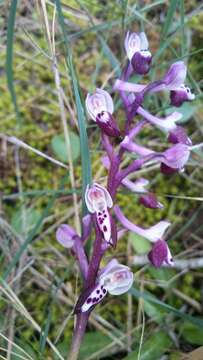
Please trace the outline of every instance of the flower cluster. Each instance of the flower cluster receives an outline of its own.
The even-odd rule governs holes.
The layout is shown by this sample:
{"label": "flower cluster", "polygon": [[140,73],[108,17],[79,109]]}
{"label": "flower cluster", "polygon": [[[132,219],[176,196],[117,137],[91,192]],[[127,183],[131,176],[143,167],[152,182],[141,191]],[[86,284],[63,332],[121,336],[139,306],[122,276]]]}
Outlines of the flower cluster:
{"label": "flower cluster", "polygon": [[[86,101],[86,109],[90,119],[96,122],[101,131],[102,145],[106,155],[102,158],[102,164],[108,171],[107,187],[95,182],[88,185],[85,194],[85,202],[89,213],[82,220],[82,235],[77,234],[73,228],[64,224],[59,227],[56,234],[57,241],[66,248],[70,248],[72,253],[77,259],[84,281],[84,287],[75,307],[75,314],[88,313],[108,294],[119,295],[128,291],[133,284],[133,274],[128,266],[120,264],[116,259],[112,259],[105,267],[101,268],[101,261],[107,250],[111,247],[115,248],[118,240],[126,231],[134,232],[148,240],[151,244],[151,248],[148,254],[149,263],[158,268],[162,266],[174,266],[174,261],[164,234],[171,224],[164,220],[149,228],[144,228],[129,221],[115,202],[115,196],[120,186],[127,188],[138,195],[140,205],[153,209],[159,209],[164,208],[154,193],[148,190],[150,184],[147,179],[143,178],[132,181],[129,175],[133,173],[152,162],[160,164],[160,171],[166,174],[183,171],[193,149],[192,143],[184,128],[177,124],[182,116],[180,112],[175,111],[165,117],[159,117],[146,110],[143,106],[144,97],[148,94],[165,91],[170,93],[170,101],[173,106],[178,107],[184,102],[193,100],[195,96],[185,84],[187,70],[184,62],[178,61],[172,64],[161,79],[148,84],[136,84],[130,81],[131,75],[136,74],[143,75],[149,72],[152,62],[152,56],[145,33],[133,33],[127,32],[124,45],[128,61],[122,73],[121,79],[116,79],[113,90],[118,92],[122,101],[126,117],[125,123],[122,130],[114,114],[114,106],[112,97],[106,90],[98,88],[91,94],[87,94]],[[165,133],[170,144],[166,150],[159,152],[141,145],[135,139],[145,126],[152,126],[156,127]],[[95,238],[90,259],[86,256],[85,245],[91,234],[92,228],[94,226]],[[123,169],[121,164],[126,151],[135,154],[135,159]],[[136,115],[140,115],[143,119],[137,120]],[[116,139],[116,143],[118,147],[113,147]],[[116,228],[120,223],[119,232]]]}

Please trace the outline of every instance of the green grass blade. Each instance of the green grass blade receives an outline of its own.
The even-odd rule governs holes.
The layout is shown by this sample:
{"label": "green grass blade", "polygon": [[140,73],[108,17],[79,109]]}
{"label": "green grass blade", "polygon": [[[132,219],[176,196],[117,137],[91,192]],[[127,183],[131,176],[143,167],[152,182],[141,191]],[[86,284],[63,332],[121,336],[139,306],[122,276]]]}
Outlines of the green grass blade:
{"label": "green grass blade", "polygon": [[171,25],[173,21],[173,17],[175,12],[178,1],[179,0],[171,0],[170,3],[166,18],[162,32],[162,41],[164,40],[168,33],[170,29]]}
{"label": "green grass blade", "polygon": [[7,31],[7,39],[6,60],[6,72],[8,89],[9,89],[11,97],[14,107],[16,114],[18,122],[20,118],[20,116],[18,108],[16,95],[14,86],[13,69],[13,48],[14,34],[15,22],[17,7],[18,0],[12,0],[9,13]]}
{"label": "green grass blade", "polygon": [[87,134],[86,127],[86,121],[85,117],[83,104],[80,93],[80,89],[74,67],[70,45],[69,39],[66,31],[64,19],[60,2],[60,0],[55,0],[59,21],[62,31],[66,56],[66,61],[72,83],[73,91],[75,99],[76,107],[77,111],[80,139],[81,159],[82,165],[82,176],[83,210],[83,216],[87,211],[84,196],[87,185],[91,183],[91,167],[89,150]]}
{"label": "green grass blade", "polygon": [[155,304],[159,305],[165,310],[172,313],[180,318],[182,318],[194,324],[200,328],[203,329],[203,319],[186,314],[177,309],[172,306],[161,301],[157,299],[152,295],[150,293],[142,292],[141,292],[135,288],[131,288],[130,292],[134,297],[139,298],[143,298],[143,299]]}

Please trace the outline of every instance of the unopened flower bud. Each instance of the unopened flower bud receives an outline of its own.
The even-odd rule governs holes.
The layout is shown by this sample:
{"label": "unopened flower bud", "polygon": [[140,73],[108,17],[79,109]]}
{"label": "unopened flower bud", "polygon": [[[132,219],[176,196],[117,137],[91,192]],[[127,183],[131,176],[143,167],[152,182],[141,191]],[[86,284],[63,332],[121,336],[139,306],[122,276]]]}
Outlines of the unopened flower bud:
{"label": "unopened flower bud", "polygon": [[78,235],[77,234],[74,229],[70,226],[66,224],[62,224],[57,230],[56,233],[56,238],[59,243],[63,246],[67,248],[72,248],[72,247],[74,244],[74,237]]}
{"label": "unopened flower bud", "polygon": [[139,197],[139,203],[145,206],[146,208],[157,209],[159,208],[160,209],[164,207],[157,199],[156,195],[152,193],[148,193],[143,195]]}

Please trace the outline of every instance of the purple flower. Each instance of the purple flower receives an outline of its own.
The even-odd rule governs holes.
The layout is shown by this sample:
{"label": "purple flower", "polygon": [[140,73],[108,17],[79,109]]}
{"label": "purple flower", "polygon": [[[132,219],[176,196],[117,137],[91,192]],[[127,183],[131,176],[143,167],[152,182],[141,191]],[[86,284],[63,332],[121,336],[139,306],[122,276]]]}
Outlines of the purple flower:
{"label": "purple flower", "polygon": [[185,80],[187,71],[186,65],[181,61],[179,61],[175,63],[171,65],[171,66],[165,75],[163,79],[164,84],[166,88],[172,92],[170,94],[171,104],[178,107],[181,106],[184,101],[189,101],[194,100],[195,96],[196,95],[192,94],[190,88],[184,85]]}
{"label": "purple flower", "polygon": [[144,195],[142,195],[139,199],[139,203],[145,206],[146,208],[157,209],[159,208],[160,209],[164,207],[157,199],[156,195],[152,193],[148,193]]}
{"label": "purple flower", "polygon": [[184,128],[180,126],[177,126],[175,129],[170,132],[169,131],[168,141],[174,144],[181,143],[189,146],[192,145],[192,142],[190,138],[188,137],[186,132]]}
{"label": "purple flower", "polygon": [[59,243],[63,246],[67,248],[72,248],[74,244],[74,238],[78,236],[74,229],[70,226],[66,224],[62,224],[57,230],[56,233],[56,238]]}
{"label": "purple flower", "polygon": [[190,88],[185,86],[186,85],[181,85],[179,89],[171,91],[170,94],[171,105],[178,107],[179,107],[186,101],[190,101],[194,100],[195,96],[196,95],[192,94]]}
{"label": "purple flower", "polygon": [[138,193],[144,193],[148,191],[144,188],[149,184],[149,181],[147,179],[141,178],[137,180],[134,182],[127,178],[126,178],[122,180],[122,185],[123,185],[129,189],[133,192]]}
{"label": "purple flower", "polygon": [[129,92],[138,93],[142,92],[145,94],[148,92],[155,92],[167,90],[170,91],[171,104],[178,107],[181,106],[184,101],[190,101],[195,99],[195,95],[191,91],[189,87],[185,86],[184,82],[186,77],[187,69],[183,61],[178,61],[170,66],[169,70],[166,73],[162,80],[159,80],[153,83],[148,85],[140,84],[136,84],[125,81],[120,80],[116,80],[114,86],[114,90],[120,90]]}
{"label": "purple flower", "polygon": [[187,70],[186,66],[183,61],[180,61],[173,63],[168,70],[163,78],[163,82],[169,91],[170,90],[176,90],[183,84],[184,84],[187,72]]}
{"label": "purple flower", "polygon": [[164,132],[167,132],[175,129],[176,127],[176,122],[181,119],[182,115],[180,112],[175,111],[164,118],[160,118],[152,115],[145,110],[143,108],[139,107],[137,112],[142,116],[149,122],[153,124],[157,127]]}
{"label": "purple flower", "polygon": [[170,222],[166,221],[161,221],[155,225],[150,227],[147,229],[145,229],[131,222],[125,217],[120,208],[116,205],[114,207],[114,211],[117,218],[123,226],[124,227],[129,230],[147,239],[151,242],[155,242],[163,237],[164,234],[166,230],[170,225]]}
{"label": "purple flower", "polygon": [[153,245],[151,250],[148,254],[148,258],[152,265],[156,267],[156,268],[160,268],[162,265],[166,265],[173,266],[174,264],[174,262],[169,248],[165,240],[157,240]]}
{"label": "purple flower", "polygon": [[112,259],[104,268],[100,270],[97,277],[95,286],[90,289],[85,290],[80,297],[76,305],[75,312],[85,312],[89,310],[93,306],[101,302],[107,293],[107,292],[112,295],[121,295],[129,290],[133,283],[133,274],[128,267],[119,263],[116,259]]}
{"label": "purple flower", "polygon": [[141,75],[145,74],[149,71],[152,58],[151,52],[149,51],[149,47],[147,38],[144,32],[142,32],[138,34],[133,32],[133,33],[128,32],[126,36],[124,44],[127,56],[131,63],[133,68],[136,73]]}
{"label": "purple flower", "polygon": [[117,125],[115,120],[112,115],[114,110],[113,100],[107,91],[97,88],[96,91],[92,95],[88,93],[86,99],[86,108],[89,115],[98,125],[105,134],[109,136],[116,137],[120,136],[120,131]]}
{"label": "purple flower", "polygon": [[99,228],[103,235],[104,240],[108,242],[109,243],[113,244],[111,229],[112,220],[109,213],[108,208],[111,208],[113,205],[112,199],[108,191],[102,186],[96,183],[94,183],[91,187],[88,185],[86,190],[85,197],[86,204],[88,209],[90,213],[95,213],[96,215],[97,223]]}
{"label": "purple flower", "polygon": [[173,146],[165,151],[163,154],[162,163],[168,167],[174,169],[178,170],[182,170],[187,162],[189,158],[190,154],[190,150],[189,146],[179,143]]}

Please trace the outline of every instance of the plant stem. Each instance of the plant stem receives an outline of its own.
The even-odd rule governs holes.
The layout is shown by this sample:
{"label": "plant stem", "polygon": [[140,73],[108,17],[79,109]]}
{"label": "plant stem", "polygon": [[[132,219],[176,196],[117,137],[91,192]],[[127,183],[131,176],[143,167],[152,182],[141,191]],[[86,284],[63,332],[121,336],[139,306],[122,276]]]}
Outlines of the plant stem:
{"label": "plant stem", "polygon": [[78,314],[77,317],[76,324],[73,336],[73,339],[71,347],[70,352],[68,355],[68,356],[67,360],[77,360],[79,355],[80,347],[85,331],[90,313],[89,312],[85,312],[85,313]]}

